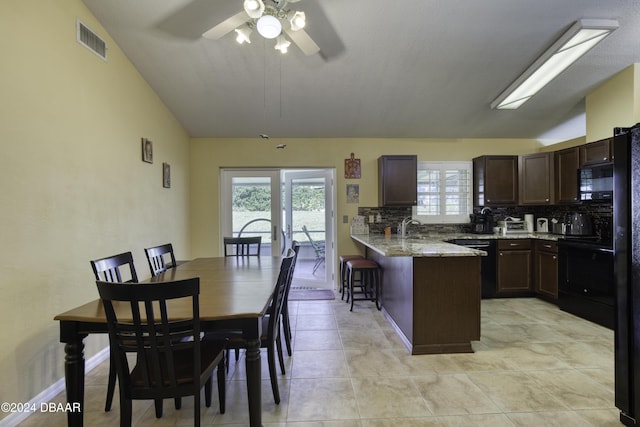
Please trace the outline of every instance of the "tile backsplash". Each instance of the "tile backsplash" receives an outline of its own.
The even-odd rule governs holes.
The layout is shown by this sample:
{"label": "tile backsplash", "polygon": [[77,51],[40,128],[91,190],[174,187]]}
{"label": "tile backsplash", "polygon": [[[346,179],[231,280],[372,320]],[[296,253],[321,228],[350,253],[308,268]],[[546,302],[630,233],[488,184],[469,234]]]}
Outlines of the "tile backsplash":
{"label": "tile backsplash", "polygon": [[[612,213],[612,205],[604,203],[586,203],[588,204],[572,205],[530,206],[516,206],[491,208],[496,222],[508,216],[523,218],[525,214],[534,214],[535,219],[540,218],[548,218],[550,222],[554,218],[561,222],[567,213],[573,212],[586,213],[590,214],[596,227],[601,223],[611,221]],[[358,207],[358,215],[364,216],[369,225],[369,233],[384,233],[384,228],[390,226],[393,234],[397,232],[398,226],[404,218],[411,216],[412,207]],[[445,233],[463,233],[470,232],[471,224],[433,224],[411,225],[412,232],[426,233],[430,232]],[[379,214],[381,221],[376,222]]]}

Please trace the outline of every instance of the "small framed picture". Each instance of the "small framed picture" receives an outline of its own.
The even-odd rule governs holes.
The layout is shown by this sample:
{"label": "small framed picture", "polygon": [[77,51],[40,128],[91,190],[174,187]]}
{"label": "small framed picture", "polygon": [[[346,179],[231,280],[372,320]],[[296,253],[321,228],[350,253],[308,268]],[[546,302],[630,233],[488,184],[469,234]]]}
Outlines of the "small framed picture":
{"label": "small framed picture", "polygon": [[359,203],[359,184],[346,184],[346,189],[347,203]]}
{"label": "small framed picture", "polygon": [[149,163],[153,163],[153,145],[152,141],[145,138],[142,138],[142,160],[145,162]]}
{"label": "small framed picture", "polygon": [[163,163],[163,187],[166,188],[170,188],[171,186],[170,169],[170,165],[167,163]]}

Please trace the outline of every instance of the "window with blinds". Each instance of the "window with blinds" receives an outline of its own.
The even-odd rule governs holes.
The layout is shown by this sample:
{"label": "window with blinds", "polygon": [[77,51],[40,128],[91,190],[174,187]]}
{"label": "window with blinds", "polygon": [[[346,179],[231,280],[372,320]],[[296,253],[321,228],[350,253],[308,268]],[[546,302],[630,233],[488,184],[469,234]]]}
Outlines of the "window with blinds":
{"label": "window with blinds", "polygon": [[413,217],[424,223],[469,223],[469,215],[472,210],[472,162],[419,162],[417,183],[418,189],[418,204],[413,209]]}

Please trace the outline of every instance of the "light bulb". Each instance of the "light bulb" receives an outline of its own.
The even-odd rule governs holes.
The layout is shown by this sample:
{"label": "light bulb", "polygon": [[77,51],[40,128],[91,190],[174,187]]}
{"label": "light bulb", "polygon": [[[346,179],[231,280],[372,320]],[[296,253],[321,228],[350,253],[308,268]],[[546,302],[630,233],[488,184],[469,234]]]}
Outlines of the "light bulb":
{"label": "light bulb", "polygon": [[279,50],[282,54],[286,54],[288,51],[288,47],[290,46],[291,42],[286,39],[283,35],[282,35],[277,38],[277,42],[274,48],[277,50]]}
{"label": "light bulb", "polygon": [[280,35],[282,28],[280,21],[276,17],[269,15],[264,15],[259,18],[256,24],[258,32],[265,38],[269,39],[273,39]]}
{"label": "light bulb", "polygon": [[235,29],[236,35],[237,33],[236,40],[239,44],[247,43],[251,44],[250,35],[252,31],[249,27],[245,26],[242,26],[242,27]]}
{"label": "light bulb", "polygon": [[300,11],[295,11],[297,12],[293,13],[289,20],[291,25],[291,30],[293,31],[297,31],[305,27],[306,23],[306,17],[304,12]]}
{"label": "light bulb", "polygon": [[245,11],[250,18],[256,19],[260,17],[263,13],[265,9],[265,6],[262,0],[244,0],[244,7]]}

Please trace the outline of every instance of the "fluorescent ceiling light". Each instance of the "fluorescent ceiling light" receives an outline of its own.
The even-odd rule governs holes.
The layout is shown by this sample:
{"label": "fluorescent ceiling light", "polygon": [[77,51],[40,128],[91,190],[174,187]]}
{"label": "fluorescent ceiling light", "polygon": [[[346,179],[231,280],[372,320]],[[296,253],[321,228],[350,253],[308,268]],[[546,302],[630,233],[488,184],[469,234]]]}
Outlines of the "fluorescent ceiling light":
{"label": "fluorescent ceiling light", "polygon": [[617,28],[619,23],[614,20],[601,20],[585,19],[576,22],[516,80],[490,104],[492,109],[517,109],[547,84]]}

